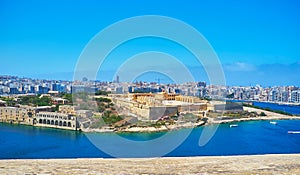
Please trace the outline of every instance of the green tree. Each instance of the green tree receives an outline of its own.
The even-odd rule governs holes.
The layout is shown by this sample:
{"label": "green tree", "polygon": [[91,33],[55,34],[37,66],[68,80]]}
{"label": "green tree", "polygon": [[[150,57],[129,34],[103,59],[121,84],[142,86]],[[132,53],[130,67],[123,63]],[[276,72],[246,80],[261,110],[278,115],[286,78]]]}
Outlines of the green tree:
{"label": "green tree", "polygon": [[107,96],[109,93],[110,92],[100,90],[96,92],[95,95],[103,95]]}
{"label": "green tree", "polygon": [[46,96],[21,96],[23,97],[19,97],[19,104],[25,105],[40,106],[47,106],[52,105],[52,102],[50,97]]}
{"label": "green tree", "polygon": [[263,112],[262,112],[258,115],[263,116],[268,116]]}
{"label": "green tree", "polygon": [[98,102],[102,102],[111,103],[111,99],[107,98],[105,98],[99,97],[101,98],[96,98],[94,99]]}

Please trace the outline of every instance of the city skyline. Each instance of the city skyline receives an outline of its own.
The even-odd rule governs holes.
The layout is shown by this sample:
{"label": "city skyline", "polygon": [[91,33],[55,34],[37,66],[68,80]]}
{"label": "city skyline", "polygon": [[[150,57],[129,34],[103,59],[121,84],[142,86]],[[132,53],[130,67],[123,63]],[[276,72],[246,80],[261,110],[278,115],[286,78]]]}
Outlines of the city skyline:
{"label": "city skyline", "polygon": [[187,82],[179,84],[178,83],[168,84],[161,83],[160,79],[155,80],[158,82],[148,82],[135,80],[135,82],[121,82],[119,76],[112,82],[105,82],[89,80],[85,77],[81,80],[72,81],[54,80],[49,80],[25,78],[10,76],[0,76],[0,96],[12,96],[21,94],[21,96],[26,95],[33,95],[65,93],[74,94],[83,92],[95,94],[99,91],[105,92],[109,92],[113,94],[146,93],[165,93],[198,97],[206,99],[222,99],[224,98],[240,100],[248,100],[287,103],[296,103],[300,104],[300,87],[294,86],[275,86],[263,87],[259,85],[251,86],[229,86],[208,84],[205,82]]}
{"label": "city skyline", "polygon": [[[42,3],[38,1],[27,2],[17,1],[2,1],[1,6],[0,18],[2,22],[0,30],[0,50],[1,66],[0,75],[13,75],[45,79],[59,79],[72,80],[74,69],[81,52],[92,37],[109,25],[129,17],[152,14],[172,17],[187,23],[202,33],[214,49],[219,58],[225,74],[226,84],[231,85],[250,85],[260,84],[264,86],[277,86],[289,85],[300,86],[298,78],[300,71],[300,52],[298,47],[300,40],[300,27],[298,5],[298,1],[249,1],[225,3],[220,1],[202,2],[194,2],[185,3],[177,0],[173,3],[154,1],[133,1],[131,5],[124,2],[94,2],[90,4],[70,1],[61,2],[57,1],[47,1]],[[117,52],[109,58],[103,74],[99,76],[102,81],[114,80],[114,76],[110,72],[117,68],[126,59],[134,54],[145,51],[154,50],[170,53],[183,62],[193,74],[200,77],[195,80],[209,82],[200,64],[195,62],[191,55],[175,44],[167,41],[150,38],[142,40],[134,40],[119,48]],[[147,81],[153,81],[158,77],[154,77]]]}
{"label": "city skyline", "polygon": [[[202,82],[208,85],[224,87],[255,87],[257,86],[265,88],[276,87],[291,87],[300,88],[300,86],[292,84],[284,85],[264,85],[257,83],[241,85],[231,85],[227,84],[223,85],[218,85],[202,80],[189,81],[185,81],[178,83],[179,82],[175,82],[170,78],[166,76],[166,75],[155,72],[150,72],[150,74],[143,74],[132,81],[123,81],[120,77],[120,75],[115,76],[113,79],[105,80],[97,78],[95,79],[89,79],[85,77],[82,78],[84,79],[79,80],[75,80],[48,78],[40,78],[27,76],[9,75],[5,74],[1,75],[0,73],[0,81],[2,77],[7,77],[8,79],[15,78],[20,79],[37,81],[44,82],[65,82],[74,83],[78,82],[101,83],[127,83],[131,84],[142,83],[155,83],[158,85],[179,85],[189,83],[197,83]],[[2,80],[2,86],[4,82]]]}

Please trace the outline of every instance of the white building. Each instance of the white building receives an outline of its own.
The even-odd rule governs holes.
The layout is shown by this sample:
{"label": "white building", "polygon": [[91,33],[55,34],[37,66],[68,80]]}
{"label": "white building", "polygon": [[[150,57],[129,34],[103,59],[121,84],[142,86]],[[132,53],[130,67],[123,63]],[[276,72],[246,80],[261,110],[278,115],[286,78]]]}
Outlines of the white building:
{"label": "white building", "polygon": [[295,90],[291,92],[291,101],[296,103],[300,103],[300,90]]}

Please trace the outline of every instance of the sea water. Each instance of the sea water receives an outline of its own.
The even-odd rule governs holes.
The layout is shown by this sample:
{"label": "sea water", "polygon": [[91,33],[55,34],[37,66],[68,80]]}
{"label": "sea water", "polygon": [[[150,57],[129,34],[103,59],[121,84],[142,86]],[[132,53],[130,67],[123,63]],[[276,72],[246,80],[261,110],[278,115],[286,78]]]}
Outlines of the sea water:
{"label": "sea water", "polygon": [[[255,121],[239,122],[237,127],[229,127],[231,123],[225,124],[220,124],[215,133],[208,143],[199,147],[199,138],[205,126],[194,128],[187,138],[179,146],[163,155],[170,157],[177,156],[181,157],[188,156],[210,156],[233,155],[275,154],[286,153],[300,153],[300,134],[289,134],[288,131],[300,131],[300,120],[278,120],[276,125],[270,123],[270,121]],[[132,140],[137,142],[159,138],[164,136],[167,132],[147,133],[120,133],[117,135],[110,133],[87,133],[29,126],[19,125],[15,125],[0,123],[0,159],[29,158],[108,158],[112,156],[99,149],[89,140],[89,136],[92,135],[100,139],[116,139],[119,135],[125,139]],[[135,155],[133,150],[127,157],[156,157],[155,150],[161,149],[161,145],[151,146],[144,144],[149,150],[145,156]],[[120,144],[113,144],[110,149],[119,149],[126,151]],[[180,135],[185,129],[180,130],[170,131],[174,135]]]}

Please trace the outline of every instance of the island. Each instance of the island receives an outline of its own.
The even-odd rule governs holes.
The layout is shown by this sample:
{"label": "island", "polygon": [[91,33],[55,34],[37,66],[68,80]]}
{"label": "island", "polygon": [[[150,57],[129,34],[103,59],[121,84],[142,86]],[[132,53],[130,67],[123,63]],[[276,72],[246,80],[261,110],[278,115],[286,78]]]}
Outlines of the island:
{"label": "island", "polygon": [[38,127],[47,127],[87,132],[155,132],[172,130],[176,129],[196,127],[204,125],[236,122],[254,120],[300,119],[300,117],[279,111],[273,111],[269,109],[264,109],[252,106],[250,102],[245,103],[235,102],[230,102],[218,99],[208,99],[165,92],[151,93],[138,92],[123,94],[110,93],[110,92],[100,90],[95,93],[81,92],[70,94],[51,91],[47,94],[40,94],[18,95],[6,97],[1,97],[0,116],[0,122],[4,122],[14,124],[21,124],[30,125]]}

